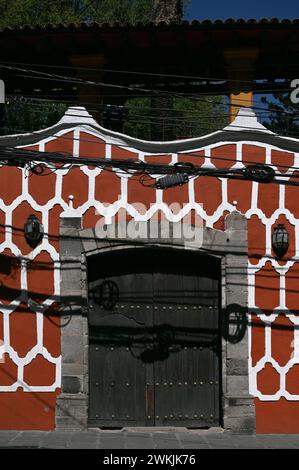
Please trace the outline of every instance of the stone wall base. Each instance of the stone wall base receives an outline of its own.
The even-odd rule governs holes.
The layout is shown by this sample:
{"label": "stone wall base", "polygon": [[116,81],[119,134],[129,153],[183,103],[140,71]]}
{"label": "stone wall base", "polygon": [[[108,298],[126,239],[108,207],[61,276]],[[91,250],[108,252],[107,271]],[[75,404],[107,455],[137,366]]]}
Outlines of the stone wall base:
{"label": "stone wall base", "polygon": [[254,399],[251,395],[243,396],[230,395],[224,397],[223,420],[223,426],[225,430],[237,433],[252,434],[256,433],[256,425],[255,410]]}
{"label": "stone wall base", "polygon": [[[223,420],[223,430],[237,433],[252,434],[256,433],[256,424],[254,400],[252,396],[237,396],[232,395],[224,397]],[[65,394],[65,393],[56,398],[56,429],[64,430],[83,430],[88,428],[87,415],[88,415],[87,404],[87,396],[83,394]]]}
{"label": "stone wall base", "polygon": [[63,393],[57,397],[56,402],[56,429],[78,430],[87,429],[87,396],[83,394],[69,394]]}

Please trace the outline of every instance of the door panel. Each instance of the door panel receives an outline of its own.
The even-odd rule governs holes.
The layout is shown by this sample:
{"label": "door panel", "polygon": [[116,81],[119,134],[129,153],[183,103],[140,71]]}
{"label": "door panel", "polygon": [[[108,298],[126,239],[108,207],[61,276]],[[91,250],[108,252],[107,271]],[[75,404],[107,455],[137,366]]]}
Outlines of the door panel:
{"label": "door panel", "polygon": [[[146,420],[152,424],[147,417],[147,409],[151,404],[145,385],[148,379],[148,370],[144,355],[147,344],[151,344],[150,328],[152,324],[152,274],[150,269],[142,273],[138,272],[137,262],[129,266],[119,264],[117,259],[109,259],[102,257],[101,270],[95,265],[90,284],[89,305],[90,351],[90,385],[89,414],[91,423],[104,426],[119,426],[144,425]],[[110,301],[109,296],[110,292],[115,298]],[[103,278],[98,275],[98,271],[102,273]]]}
{"label": "door panel", "polygon": [[[156,385],[155,394],[155,425],[205,426],[219,423],[219,393],[218,376],[219,372],[217,367],[217,380],[215,376],[215,349],[218,345],[218,310],[214,308],[218,301],[218,283],[217,279],[210,278],[192,263],[192,257],[187,264],[185,258],[180,256],[173,262],[171,258],[163,264],[171,268],[173,273],[166,273],[159,267],[161,259],[153,265],[154,322],[156,326],[163,325],[165,330],[166,341],[170,341],[168,348],[168,357],[163,360],[158,360],[154,365],[155,381]],[[165,350],[165,346],[162,341],[159,346]],[[217,387],[216,397],[215,401],[214,387]]]}
{"label": "door panel", "polygon": [[207,426],[219,424],[219,330],[218,326],[219,276],[219,266],[215,260],[200,256],[167,250],[136,250],[97,256],[89,266],[90,306],[89,315],[90,337],[90,399],[89,408],[90,422],[96,425],[106,426],[154,425]]}

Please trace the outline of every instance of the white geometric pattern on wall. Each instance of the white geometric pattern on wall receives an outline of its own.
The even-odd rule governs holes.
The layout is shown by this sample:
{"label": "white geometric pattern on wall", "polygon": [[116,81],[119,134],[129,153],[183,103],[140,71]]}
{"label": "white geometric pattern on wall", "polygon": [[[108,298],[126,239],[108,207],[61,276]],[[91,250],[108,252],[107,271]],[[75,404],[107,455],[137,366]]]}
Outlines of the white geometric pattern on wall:
{"label": "white geometric pattern on wall", "polygon": [[[294,354],[285,365],[281,366],[271,355],[271,324],[277,318],[279,311],[287,309],[285,295],[285,275],[294,264],[299,261],[298,255],[299,251],[298,240],[299,221],[287,208],[285,202],[285,186],[279,186],[279,206],[269,217],[258,205],[259,183],[252,182],[251,207],[245,214],[248,220],[256,215],[265,227],[266,238],[265,243],[266,251],[256,265],[248,261],[249,311],[256,314],[265,325],[265,337],[264,354],[254,366],[249,358],[250,393],[262,400],[277,400],[281,397],[291,400],[299,400],[299,395],[291,395],[285,388],[285,376],[294,364],[299,364],[299,318],[290,311],[287,316],[294,326]],[[21,278],[21,296],[8,305],[0,304],[0,310],[3,314],[4,332],[3,344],[0,348],[0,355],[6,351],[18,368],[18,381],[10,386],[0,386],[0,392],[13,391],[20,387],[25,391],[53,391],[61,385],[61,357],[53,357],[43,344],[43,312],[56,301],[60,294],[59,254],[54,245],[50,243],[47,237],[29,255],[31,261],[43,251],[47,252],[55,264],[54,277],[54,294],[38,305],[26,297],[27,281],[27,260],[13,241],[10,230],[6,230],[5,240],[0,246],[0,254],[7,248],[22,261]],[[218,178],[221,184],[222,201],[210,215],[200,201],[195,201],[194,179],[188,183],[189,202],[175,215],[164,202],[161,190],[156,190],[156,202],[142,215],[128,200],[128,181],[131,175],[119,176],[121,193],[118,200],[108,205],[95,198],[95,178],[104,171],[83,166],[80,170],[88,180],[88,196],[84,203],[73,209],[71,200],[65,201],[62,196],[63,179],[73,169],[64,169],[56,172],[55,196],[43,205],[34,200],[28,189],[28,170],[20,169],[22,173],[22,192],[9,206],[0,199],[0,209],[5,215],[5,225],[12,226],[12,213],[22,202],[27,201],[34,211],[39,211],[42,215],[42,222],[47,235],[49,226],[49,211],[58,205],[65,212],[71,210],[79,217],[84,216],[87,210],[93,208],[109,222],[121,208],[137,220],[149,220],[156,211],[161,211],[169,221],[178,221],[193,209],[203,220],[208,227],[213,227],[225,213],[238,209],[238,201],[228,202],[228,179]],[[61,121],[65,124],[71,122],[70,126],[38,142],[39,151],[44,151],[46,144],[71,132],[74,132],[73,155],[78,158],[80,150],[80,136],[84,131],[91,139],[98,138],[105,142],[105,158],[111,160],[111,146],[122,145],[121,135],[115,134],[108,137],[86,112],[77,108],[77,117],[72,117],[72,110],[69,110]],[[36,316],[37,334],[37,343],[24,357],[20,357],[10,344],[10,316],[21,302],[27,302]],[[280,278],[280,302],[270,315],[266,315],[255,303],[255,275],[269,261]],[[284,215],[295,228],[295,255],[292,260],[282,265],[271,257],[271,228],[280,215]],[[24,382],[23,370],[40,353],[46,360],[56,366],[55,382],[46,386],[31,385]],[[244,145],[266,148],[266,163],[271,165],[271,152],[280,148],[256,141],[240,141],[236,142],[222,141],[215,144],[184,151],[184,155],[204,151],[204,167],[213,167],[210,150],[226,145],[236,145],[238,161],[233,163],[232,168],[242,168],[242,150]],[[280,377],[280,386],[276,393],[268,395],[258,390],[257,375],[267,364],[271,364]],[[141,161],[145,161],[145,154],[137,149],[138,143],[136,139],[136,147],[125,147],[126,150],[135,153]],[[294,164],[287,172],[291,177],[295,167],[299,168],[299,155],[294,153]],[[171,153],[171,163],[177,163],[178,153]],[[161,144],[160,154],[166,155],[166,144]],[[250,125],[254,126],[255,118],[251,118]],[[249,338],[251,338],[251,330],[249,326]],[[22,147],[31,147],[33,143]],[[276,168],[278,174],[281,168]],[[251,340],[249,346],[251,352]]]}

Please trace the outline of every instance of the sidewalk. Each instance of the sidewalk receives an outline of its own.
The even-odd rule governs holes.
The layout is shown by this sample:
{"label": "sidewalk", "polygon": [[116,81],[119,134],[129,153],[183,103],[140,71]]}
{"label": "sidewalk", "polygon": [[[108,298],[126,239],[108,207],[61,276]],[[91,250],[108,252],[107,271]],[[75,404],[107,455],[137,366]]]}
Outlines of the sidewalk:
{"label": "sidewalk", "polygon": [[233,434],[217,428],[208,430],[188,430],[184,428],[125,428],[121,430],[107,430],[93,429],[85,431],[54,431],[50,432],[38,431],[0,431],[0,448],[24,448],[61,449],[65,448],[72,449],[195,449],[275,449],[281,448],[292,449],[299,449],[299,435],[255,435]]}

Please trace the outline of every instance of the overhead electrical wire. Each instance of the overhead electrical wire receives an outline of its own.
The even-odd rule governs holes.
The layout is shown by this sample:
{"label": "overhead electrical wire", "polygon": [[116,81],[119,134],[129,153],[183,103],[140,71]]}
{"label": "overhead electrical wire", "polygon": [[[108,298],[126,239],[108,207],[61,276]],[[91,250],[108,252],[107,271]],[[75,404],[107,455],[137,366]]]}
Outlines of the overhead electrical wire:
{"label": "overhead electrical wire", "polygon": [[[257,164],[261,163],[254,161],[255,156],[252,154],[253,160],[248,160],[240,159],[236,158],[211,156],[209,157],[211,160],[232,162],[230,163],[234,164],[239,163]],[[94,141],[94,140],[72,136],[73,137],[69,137],[62,135],[52,134],[48,134],[47,138],[51,137],[59,139],[82,142],[90,143],[94,145],[98,143]],[[182,151],[174,152],[169,152],[174,154],[180,155],[203,158],[203,157],[198,155],[198,153],[190,152],[187,149]],[[132,153],[140,151],[137,149],[132,149],[132,145],[117,143],[111,145],[125,149],[129,148]],[[288,165],[276,164],[272,166],[279,168],[285,168],[290,169],[293,171],[299,170],[299,167],[291,167]],[[148,157],[153,158],[160,158],[163,151],[162,149],[161,152],[153,155],[147,155]],[[27,134],[36,136],[39,134],[32,132],[27,132]],[[222,144],[230,144],[234,145],[235,142],[225,142]],[[1,135],[0,137],[0,151],[1,149]],[[200,147],[197,152],[202,150]],[[288,153],[293,153],[295,152],[288,151]],[[29,145],[37,145],[33,143]],[[222,130],[218,131],[222,133]],[[7,136],[3,136],[4,139]],[[173,140],[172,143],[176,143]],[[50,152],[44,152],[47,154]],[[284,154],[283,157],[287,157]],[[115,161],[112,158],[111,161]],[[81,159],[81,155],[79,158]],[[23,149],[26,150],[26,148]],[[250,157],[250,155],[247,156]]]}
{"label": "overhead electrical wire", "polygon": [[[116,168],[121,171],[129,172],[136,171],[140,176],[140,183],[144,179],[144,175],[165,175],[164,181],[172,175],[178,180],[175,175],[182,174],[186,183],[190,177],[211,176],[221,178],[256,181],[262,183],[270,183],[286,185],[299,186],[299,181],[285,181],[280,178],[290,178],[290,175],[275,173],[274,169],[268,165],[249,165],[243,168],[230,169],[204,168],[195,166],[189,162],[180,162],[174,165],[156,164],[151,164],[139,161],[121,160],[117,159],[111,160],[97,158],[83,157],[77,158],[56,152],[42,152],[29,150],[17,149],[13,147],[0,147],[0,163],[13,166],[22,166],[29,165],[30,170],[34,161],[39,163],[57,163],[74,166],[83,166],[90,165],[104,169],[109,168]],[[158,189],[162,188],[161,183],[162,179],[158,179],[155,184]],[[299,175],[291,175],[297,179]],[[61,166],[58,170],[64,169]],[[274,179],[277,177],[281,179]]]}
{"label": "overhead electrical wire", "polygon": [[[56,78],[54,79],[60,78],[64,79],[63,80],[63,81],[67,80],[73,77],[65,77],[57,75],[49,74],[44,74],[43,72],[43,75],[47,75],[47,79],[50,76]],[[102,82],[97,82],[82,80],[80,80],[79,83],[83,83],[97,85],[102,85]],[[165,95],[165,92],[163,92],[156,90],[145,90],[141,88],[136,88],[136,90],[141,91],[141,90],[146,91],[148,91],[156,93]],[[210,102],[209,103],[216,105],[221,105],[226,106],[226,104]],[[273,114],[273,111],[263,108],[259,108],[264,111],[269,112]],[[247,126],[246,130],[251,130],[255,131],[257,129],[248,127]],[[82,117],[79,115],[69,113],[70,116]],[[232,124],[229,125],[232,127],[243,128],[242,126],[236,126]],[[25,70],[29,72],[40,73],[35,71]],[[156,118],[156,123],[161,121],[161,120]],[[224,158],[218,157],[218,159],[229,160]],[[167,92],[168,95],[169,93],[172,95],[174,94],[171,92]],[[225,129],[221,131],[230,131],[227,129]],[[294,134],[294,133],[291,135],[299,135],[298,133]],[[124,87],[130,89],[133,87]],[[200,128],[206,130],[206,128],[202,127]],[[112,85],[115,86],[119,86],[123,87],[120,85]],[[235,159],[236,160],[231,160],[234,162],[238,161]],[[7,67],[11,69],[15,67]],[[103,84],[104,85],[110,86],[109,85],[109,84]],[[289,115],[292,113],[287,113],[285,114]],[[213,159],[217,159],[217,157],[213,157]],[[281,167],[285,167],[286,166],[280,165]],[[82,139],[77,139],[82,141],[84,140]],[[201,127],[197,126],[195,127],[199,128]],[[61,139],[64,136],[60,136]],[[38,77],[36,78],[40,78],[42,77]],[[178,95],[176,93],[174,95]],[[241,162],[244,163],[244,161]],[[187,126],[190,127],[192,126]]]}
{"label": "overhead electrical wire", "polygon": [[[126,89],[132,91],[136,91],[146,93],[152,93],[158,96],[170,96],[182,98],[183,97],[188,97],[193,99],[196,101],[209,103],[215,106],[215,103],[210,101],[198,98],[198,94],[190,94],[175,92],[164,90],[157,90],[140,87],[132,86],[127,86],[118,84],[114,84],[102,82],[91,80],[86,80],[74,77],[65,76],[56,74],[51,74],[44,72],[34,70],[30,69],[24,69],[17,67],[5,65],[0,64],[0,68],[3,68],[11,70],[15,70],[27,73],[26,78],[37,78],[41,80],[53,80],[58,82],[69,83],[83,84],[93,86],[99,86],[111,88],[122,89]],[[234,104],[229,103],[227,104],[217,103],[217,106],[223,106],[230,107],[235,106],[239,104],[242,105],[242,103],[238,103],[238,101],[235,101]],[[253,109],[260,109],[268,112],[272,112],[266,108],[259,107],[255,106],[252,107],[248,106],[243,106]],[[284,110],[283,114],[292,114],[285,111]]]}
{"label": "overhead electrical wire", "polygon": [[[147,117],[147,114],[138,114],[138,111],[152,110],[151,106],[118,105],[114,105],[91,102],[83,104],[87,105],[89,104],[97,106],[97,108],[89,108],[89,112],[109,112],[117,114],[124,110],[135,110],[135,114],[130,113],[129,117]],[[12,99],[12,101],[6,104],[17,104],[19,103],[26,106],[34,106],[38,107],[41,103],[48,103],[69,104],[71,103],[61,100],[52,100],[37,98],[26,97],[24,101],[13,101],[14,95],[8,95],[8,100]],[[155,107],[154,111],[170,111],[174,113],[183,113],[195,118],[206,119],[225,118],[224,114],[201,114],[195,111],[183,110],[171,108],[163,108]],[[183,116],[175,116],[167,115],[167,119],[165,116],[154,116],[149,114],[148,117],[151,119],[184,120],[187,118]],[[33,109],[34,112],[45,114],[51,114],[56,111],[47,111],[40,109]],[[260,118],[264,118],[266,119],[270,117],[268,114],[263,114],[261,111],[255,114]],[[299,112],[298,115],[291,116],[288,115],[289,118],[295,120],[299,120]],[[71,104],[75,107],[80,107],[80,103],[76,103],[72,101]],[[80,115],[68,113],[72,116],[79,117]],[[245,116],[241,112],[238,116]],[[111,119],[117,119],[119,118],[108,117]],[[275,110],[270,113],[276,114]],[[188,120],[188,122],[197,122]]]}
{"label": "overhead electrical wire", "polygon": [[[270,113],[274,113],[267,108],[255,105],[249,106],[242,102],[248,103],[248,100],[239,99],[234,101],[234,103],[226,102],[228,103],[215,103],[214,101],[210,101],[206,99],[198,98],[202,95],[199,93],[186,93],[174,92],[166,90],[161,90],[149,89],[141,87],[127,86],[116,84],[111,84],[100,82],[85,81],[71,78],[55,78],[39,77],[28,75],[20,75],[21,77],[26,78],[37,78],[43,80],[47,80],[64,82],[68,81],[73,83],[107,87],[113,88],[124,89],[131,91],[135,91],[139,93],[134,97],[155,96],[166,96],[180,98],[185,98],[192,99],[196,101],[209,104],[213,106],[232,107],[238,106],[255,110],[261,110]],[[294,113],[281,110],[280,112],[279,110],[275,113],[281,114],[291,115]],[[130,97],[130,95],[126,95],[124,96]],[[145,92],[145,95],[140,94]]]}
{"label": "overhead electrical wire", "polygon": [[[145,118],[147,117],[151,118],[160,119],[158,115],[143,114],[142,112],[138,114],[138,111],[143,111],[150,110],[152,107],[136,106],[110,105],[102,104],[104,105],[99,104],[97,108],[87,108],[91,112],[103,113],[120,114],[124,110],[133,110],[135,114],[131,114],[128,116],[138,117],[140,116]],[[212,119],[216,117],[223,118],[227,117],[223,114],[214,114],[214,113],[210,115],[197,113],[196,111],[185,111],[168,108],[156,108],[155,106],[155,111],[169,111],[186,114],[192,117],[197,117],[203,119]],[[40,104],[40,102],[45,103],[51,103],[54,101],[42,100],[37,99],[33,101],[39,101],[39,103],[31,103],[30,101],[26,102],[21,101],[18,103],[30,106],[34,106],[38,107]],[[55,110],[51,111],[47,111],[39,108],[40,109],[33,109],[33,112],[41,113],[46,114],[52,114],[58,111]],[[183,120],[187,118],[183,116],[173,116],[167,115],[167,119],[178,120]],[[68,113],[68,115],[76,117],[80,117],[80,114]],[[66,102],[58,100],[53,103],[63,104],[67,104]],[[71,105],[75,107],[80,107],[81,104],[75,103]],[[8,104],[18,104],[17,100],[16,102],[12,101],[12,102]],[[161,116],[161,119],[165,118],[165,116]],[[264,117],[268,117],[266,114]]]}
{"label": "overhead electrical wire", "polygon": [[[268,81],[268,79],[245,80],[239,79],[209,77],[193,75],[166,74],[164,74],[153,72],[146,72],[127,70],[120,70],[104,68],[98,68],[84,67],[59,65],[34,63],[22,62],[0,61],[0,65],[17,65],[33,67],[53,68],[57,69],[82,70],[96,72],[104,72],[124,74],[138,75],[147,76],[153,76],[171,78],[177,78],[216,82],[214,81],[227,82],[248,83],[252,84],[253,82],[262,81]],[[275,79],[273,83],[277,83],[277,80],[281,80],[283,79]],[[284,81],[288,81],[286,78]]]}
{"label": "overhead electrical wire", "polygon": [[[255,127],[246,126],[246,128],[243,127],[245,126],[238,126],[234,124],[230,123],[230,127],[243,128],[241,129],[247,130],[251,130],[256,131]],[[82,117],[82,115],[74,112],[70,112],[69,111],[68,116],[78,117]],[[299,133],[294,132],[289,134],[289,137],[294,137],[299,136]],[[224,116],[218,115],[211,115],[211,118],[215,118],[217,116],[222,117]],[[156,122],[161,122],[162,118],[158,118],[158,116],[154,117],[159,120]],[[248,117],[244,113],[244,115],[240,113],[239,115],[240,117],[244,116]],[[47,111],[49,112],[45,114],[51,114],[55,111]],[[37,110],[37,112],[40,112],[44,114],[46,113],[42,110],[41,111]],[[202,127],[199,126],[195,126],[199,129]],[[226,129],[222,129],[220,130],[226,131]],[[202,129],[207,129],[203,126]],[[93,110],[97,112],[100,110]],[[296,120],[298,119],[299,121],[299,117],[297,118],[296,116]],[[81,107],[78,104],[77,107]],[[110,106],[113,107],[113,105]],[[248,108],[251,109],[253,108]],[[167,118],[168,120],[168,115]],[[207,117],[209,116],[204,116]]]}
{"label": "overhead electrical wire", "polygon": [[[56,94],[49,91],[49,93],[46,93],[47,90],[37,89],[36,94],[41,97],[52,97],[54,96],[74,98],[75,95],[77,95],[78,87],[73,87],[73,92],[63,93],[64,87],[58,87],[52,87],[51,90],[54,91],[62,91]],[[222,97],[229,102],[229,92],[224,91],[221,93],[216,91],[214,92],[210,91],[204,92],[200,91],[192,94],[190,98],[191,100],[193,96],[198,97],[204,96],[209,97]],[[118,93],[117,97],[125,98],[129,99],[140,98],[156,96],[149,93],[145,95],[135,94],[131,92],[126,94]],[[284,89],[272,89],[260,90],[256,93],[258,94],[284,93],[292,91],[288,88]],[[238,98],[238,106],[243,107],[242,102],[248,103],[248,99]],[[106,98],[113,97],[117,95],[106,93],[99,96]],[[26,95],[27,98],[38,99],[35,94]],[[80,96],[84,97],[85,96],[90,98],[90,93],[80,93]],[[259,102],[259,97],[257,96],[253,96],[253,102]],[[17,96],[21,96],[21,92],[25,96],[23,92],[19,91],[20,92],[15,92]],[[188,94],[186,92],[186,96],[179,96],[179,98],[188,98]],[[89,103],[98,105],[100,102],[89,102]],[[25,74],[23,77],[28,78]],[[160,90],[162,94],[164,90]],[[212,100],[211,104],[215,104]],[[223,104],[221,105],[226,105],[225,101]],[[83,101],[88,105],[88,102]],[[266,110],[269,108],[262,108]]]}
{"label": "overhead electrical wire", "polygon": [[[3,129],[34,136],[39,136],[40,131],[30,131],[13,127],[5,126],[0,126],[0,129]],[[59,136],[55,133],[53,134],[48,134],[47,137],[55,137],[60,139],[69,140],[73,140],[83,142],[90,142],[95,144],[95,141],[91,139],[64,136],[64,135]],[[255,131],[258,135],[262,135],[263,133],[262,131],[258,131],[253,127],[248,127],[237,126],[230,123],[227,127],[241,129],[244,131]],[[223,128],[225,129],[216,129],[212,131],[205,135],[196,137],[192,137],[190,140],[201,139],[208,135],[219,132],[227,133],[231,133],[233,131]],[[299,133],[292,133],[287,136],[283,136],[275,135],[279,138],[285,139],[289,137],[291,138],[293,137],[298,140]],[[132,145],[118,143],[114,145],[125,148],[127,147],[132,148]],[[79,117],[83,118],[81,114],[76,114],[68,113],[68,116]],[[197,129],[207,130],[206,127],[197,126],[196,125]],[[170,141],[173,145],[176,141],[174,140]],[[264,134],[268,135],[268,132],[265,131]],[[8,135],[6,136],[2,136],[2,138],[10,136]],[[151,141],[154,143],[158,143],[159,142]],[[187,153],[186,149],[183,153]],[[1,142],[1,135],[0,137],[0,144]],[[177,153],[176,151],[171,153]],[[115,131],[110,130],[114,133]],[[130,137],[133,139],[135,137]],[[141,141],[144,143],[145,141]]]}
{"label": "overhead electrical wire", "polygon": [[[148,164],[143,162],[130,162],[130,160],[110,160],[92,159],[81,156],[79,159],[72,156],[68,156],[55,153],[43,152],[34,153],[34,159],[30,160],[30,156],[33,157],[32,152],[25,149],[22,154],[19,149],[6,149],[2,147],[0,150],[0,155],[4,156],[7,160],[7,164],[22,164],[22,160],[26,162],[34,173],[32,165],[33,161],[41,161],[45,163],[49,163],[49,157],[52,163],[61,163],[63,167],[69,165],[73,166],[92,165],[103,168],[108,171],[115,171],[111,167],[118,169],[118,173],[124,172],[136,175],[136,172],[141,172],[140,179],[145,179],[150,173],[157,174],[173,175],[182,173],[184,164],[180,162],[181,168],[177,165]],[[39,71],[4,65],[2,63],[0,67],[25,73],[24,78],[35,78],[41,80],[51,80],[56,82],[61,81],[63,82],[130,90],[128,91],[149,94],[156,96],[168,96],[181,98],[186,97],[201,102],[209,103],[214,106],[224,106],[226,107],[235,106],[239,103],[242,107],[242,99],[234,103],[217,103],[199,98],[200,94],[185,93],[181,93],[164,90],[155,90],[141,87],[107,83],[47,73]],[[284,178],[290,178],[290,174],[276,174],[272,167],[265,165],[257,164],[254,169],[254,163],[250,161],[250,165],[244,168],[228,169],[207,168],[195,167],[192,164],[192,171],[184,170],[187,179],[205,175],[234,179],[264,182],[270,182],[287,185],[299,185],[299,182],[293,181],[284,181],[280,179],[274,179],[275,177]],[[172,78],[180,78],[210,81],[219,81],[232,82],[235,80],[221,79],[216,79],[209,77],[197,77],[161,74],[133,72],[134,71],[113,71],[116,73],[124,73],[148,76],[158,76]],[[284,115],[296,118],[296,113],[279,110],[274,111],[267,108],[255,106],[243,106],[249,108],[263,111],[271,116],[275,115]],[[211,157],[213,161],[218,160],[230,161],[234,164],[238,162],[245,163],[249,161],[220,157]],[[262,174],[266,175],[267,171],[272,173],[273,180],[263,181]],[[254,127],[248,127],[245,129],[241,126],[230,124],[231,128],[235,127],[244,130],[248,130],[257,131]],[[150,123],[158,123],[163,122],[163,118],[151,117]],[[196,154],[185,151],[183,152],[175,152],[179,155],[182,153],[189,156],[199,156]],[[277,168],[290,168],[289,166],[283,165],[273,165]],[[12,151],[22,158],[19,162],[15,155],[11,155]],[[178,117],[167,117],[168,121],[171,119],[178,121]],[[68,116],[81,117],[80,115],[69,113]],[[140,116],[138,113],[131,116],[138,118],[140,123]],[[79,140],[83,143],[84,139],[80,139],[72,138],[72,140]],[[117,144],[118,147],[131,147],[128,145],[126,146]],[[292,171],[299,170],[298,168],[291,167]],[[185,178],[177,178],[177,180],[183,181]],[[63,138],[63,136],[57,136],[53,135],[53,137]],[[298,179],[299,175],[291,175]],[[252,81],[247,81],[243,80],[243,82],[252,83]],[[193,117],[200,116],[193,113]],[[199,128],[206,130],[206,128],[195,126]],[[221,131],[229,131],[229,129],[219,130]],[[60,167],[52,171],[56,171],[62,168]],[[256,178],[255,180],[254,171],[256,172]],[[197,122],[188,120],[188,122]],[[203,115],[200,119],[204,119]],[[39,174],[42,175],[43,171]]]}
{"label": "overhead electrical wire", "polygon": [[[226,103],[216,102],[200,99],[196,96],[186,95],[181,95],[180,98],[184,98],[193,99],[196,101],[206,103],[211,105],[215,107],[238,107],[253,110],[258,115],[262,115],[261,111],[268,114],[264,115],[265,119],[270,118],[274,115],[290,117],[294,118],[294,120],[299,120],[299,114],[296,112],[289,112],[281,110],[272,110],[258,106],[245,106],[239,103],[239,104],[236,103],[232,104]],[[62,100],[43,100],[46,101],[68,104],[68,103]],[[93,103],[98,107],[105,106],[109,105],[102,105],[99,103]],[[82,103],[75,103],[74,106],[82,106]],[[158,110],[167,109],[171,110],[171,108],[155,108]],[[166,96],[163,91],[159,96]],[[111,105],[110,104],[111,108],[116,107],[116,105]],[[141,109],[140,105],[135,107],[136,108]],[[98,109],[94,109],[95,113],[99,111]],[[130,109],[133,107],[129,106],[127,107]],[[87,105],[89,103],[83,103]],[[143,96],[138,95],[142,98]],[[190,113],[192,112],[186,111]],[[150,109],[150,107],[147,108]]]}

